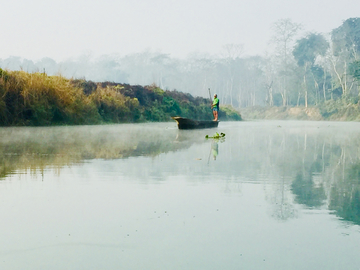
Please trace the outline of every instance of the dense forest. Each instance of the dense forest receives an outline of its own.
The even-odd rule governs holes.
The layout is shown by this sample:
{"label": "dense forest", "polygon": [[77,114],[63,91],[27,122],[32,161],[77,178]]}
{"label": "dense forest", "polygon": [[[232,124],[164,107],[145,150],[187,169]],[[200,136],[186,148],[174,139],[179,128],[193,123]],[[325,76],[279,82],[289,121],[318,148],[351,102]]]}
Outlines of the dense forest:
{"label": "dense forest", "polygon": [[14,57],[0,60],[0,68],[12,70],[21,70],[29,72],[45,72],[50,75],[60,74],[64,77],[91,80],[96,82],[107,81],[137,85],[150,85],[154,83],[162,89],[173,90],[189,93],[195,96],[208,97],[207,89],[211,88],[213,92],[217,92],[223,104],[230,104],[235,107],[240,108],[255,106],[317,106],[323,103],[330,103],[340,99],[353,104],[358,104],[360,72],[360,18],[349,18],[329,33],[302,32],[302,26],[288,19],[279,20],[272,25],[272,38],[269,42],[268,51],[261,56],[247,56],[242,44],[233,44],[225,45],[221,54],[217,55],[207,55],[196,52],[185,59],[176,59],[166,54],[149,50],[144,52],[124,56],[114,55],[105,55],[94,59],[91,55],[84,55],[76,59],[71,59],[58,63],[50,58],[46,58],[36,61]]}
{"label": "dense forest", "polygon": [[[143,87],[108,82],[96,83],[90,81],[71,79],[67,79],[61,76],[49,76],[45,73],[28,73],[24,71],[7,71],[0,69],[0,126],[25,125],[41,126],[46,125],[116,123],[154,121],[169,121],[171,116],[177,116],[212,120],[211,100],[176,91],[165,91],[154,85]],[[222,106],[220,120],[241,120],[241,115],[230,106]]]}

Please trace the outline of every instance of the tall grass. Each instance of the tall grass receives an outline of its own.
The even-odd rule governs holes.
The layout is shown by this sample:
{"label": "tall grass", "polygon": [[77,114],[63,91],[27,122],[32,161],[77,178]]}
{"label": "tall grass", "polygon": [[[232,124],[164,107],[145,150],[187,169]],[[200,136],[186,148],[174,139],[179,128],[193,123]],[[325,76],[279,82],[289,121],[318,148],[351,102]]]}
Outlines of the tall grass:
{"label": "tall grass", "polygon": [[2,70],[0,80],[0,123],[3,125],[46,125],[67,123],[76,124],[82,124],[92,121],[99,121],[95,104],[89,98],[84,95],[82,89],[74,87],[68,80],[60,76],[48,76],[43,73],[29,73],[22,71],[16,71],[8,72]]}
{"label": "tall grass", "polygon": [[132,99],[121,94],[119,91],[122,88],[119,86],[107,86],[104,88],[99,86],[94,93],[92,93],[89,97],[95,104],[98,109],[98,112],[104,121],[107,122],[117,123],[124,122],[133,122],[139,120],[139,103],[136,97]]}
{"label": "tall grass", "polygon": [[[164,91],[153,84],[146,87],[112,83],[108,82],[98,83],[88,82],[84,80],[70,80],[60,76],[48,76],[44,73],[29,73],[22,71],[7,71],[0,69],[0,126],[20,125],[39,126],[69,124],[87,124],[133,122],[150,121],[169,121],[174,115],[199,119],[212,119],[210,105],[208,100],[200,97],[195,98],[190,95],[175,91]],[[233,113],[228,110],[223,115],[223,120],[230,118],[236,120]]]}

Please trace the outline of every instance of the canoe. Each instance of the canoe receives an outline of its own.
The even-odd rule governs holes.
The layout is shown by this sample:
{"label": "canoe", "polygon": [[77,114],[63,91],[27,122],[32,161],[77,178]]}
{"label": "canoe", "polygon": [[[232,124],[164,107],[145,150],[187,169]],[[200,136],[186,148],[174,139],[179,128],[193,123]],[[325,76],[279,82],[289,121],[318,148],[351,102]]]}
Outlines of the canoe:
{"label": "canoe", "polygon": [[196,129],[213,128],[218,127],[218,125],[219,121],[203,120],[194,120],[186,118],[178,117],[171,117],[177,122],[179,130],[180,129]]}

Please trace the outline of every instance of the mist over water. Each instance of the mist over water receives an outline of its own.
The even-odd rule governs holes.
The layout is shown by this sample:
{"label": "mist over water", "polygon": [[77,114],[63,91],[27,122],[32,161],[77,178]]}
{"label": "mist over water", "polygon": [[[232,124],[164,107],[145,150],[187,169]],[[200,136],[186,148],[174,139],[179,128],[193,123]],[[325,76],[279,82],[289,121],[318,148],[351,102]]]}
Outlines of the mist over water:
{"label": "mist over water", "polygon": [[[175,123],[126,124],[122,125],[31,128],[0,128],[0,195],[1,201],[0,214],[5,222],[0,223],[0,269],[7,269],[261,269],[358,269],[360,265],[358,253],[360,240],[360,127],[359,123],[282,121],[257,121],[251,122],[220,122],[219,128],[192,131],[178,130]],[[224,140],[205,139],[205,135],[212,136],[216,132],[225,132]]]}

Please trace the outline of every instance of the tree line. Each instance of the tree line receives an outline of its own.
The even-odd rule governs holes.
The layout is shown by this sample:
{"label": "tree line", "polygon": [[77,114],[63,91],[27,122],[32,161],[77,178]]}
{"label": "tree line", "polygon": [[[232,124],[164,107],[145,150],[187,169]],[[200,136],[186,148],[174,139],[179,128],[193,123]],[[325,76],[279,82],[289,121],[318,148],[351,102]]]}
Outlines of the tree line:
{"label": "tree line", "polygon": [[106,81],[136,85],[150,85],[154,83],[162,89],[169,90],[176,90],[194,95],[207,97],[209,88],[218,94],[222,103],[230,104],[237,108],[256,106],[314,106],[339,100],[345,100],[354,104],[358,102],[360,74],[360,18],[349,18],[329,33],[322,33],[310,32],[301,35],[302,26],[288,19],[281,19],[272,25],[272,37],[269,43],[268,51],[262,56],[246,56],[243,44],[232,44],[224,45],[221,55],[214,55],[195,53],[184,59],[176,59],[167,54],[149,50],[142,52],[124,56],[112,55],[105,55],[94,59],[91,55],[84,55],[76,59],[70,59],[59,63],[49,58],[44,58],[36,62],[18,57],[12,57],[5,59],[0,59],[0,66],[5,69],[33,72],[45,72],[51,75],[60,74],[69,78],[92,80],[96,82]]}

